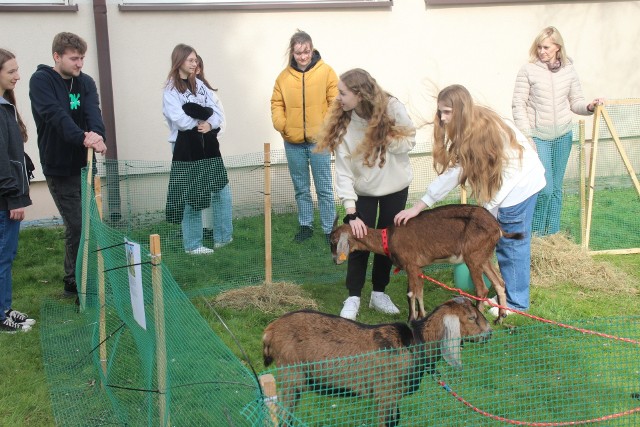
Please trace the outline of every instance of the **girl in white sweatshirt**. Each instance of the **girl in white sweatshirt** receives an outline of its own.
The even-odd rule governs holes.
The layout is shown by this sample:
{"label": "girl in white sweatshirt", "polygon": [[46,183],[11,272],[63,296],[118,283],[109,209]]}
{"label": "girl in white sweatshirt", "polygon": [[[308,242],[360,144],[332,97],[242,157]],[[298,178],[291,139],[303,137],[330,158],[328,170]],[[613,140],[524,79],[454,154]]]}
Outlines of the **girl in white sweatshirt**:
{"label": "girl in white sweatshirt", "polygon": [[538,193],[545,185],[544,169],[533,148],[521,132],[501,119],[495,112],[487,108],[475,105],[467,89],[460,85],[452,85],[442,90],[438,96],[437,112],[434,121],[433,155],[435,168],[438,176],[428,187],[425,195],[412,207],[397,214],[395,218],[396,225],[404,224],[424,209],[443,199],[457,185],[469,184],[472,190],[472,197],[494,215],[505,232],[520,232],[525,235],[525,239],[519,240],[501,238],[496,248],[496,252],[501,273],[505,282],[508,307],[526,311],[529,307],[530,251],[531,229],[534,210]]}
{"label": "girl in white sweatshirt", "polygon": [[[335,153],[336,191],[347,213],[343,221],[351,226],[353,233],[359,237],[365,235],[368,227],[385,228],[393,223],[394,216],[406,206],[409,185],[413,177],[408,153],[415,145],[415,129],[403,104],[383,90],[369,73],[361,69],[353,69],[342,74],[338,83],[338,95],[318,143],[318,150],[327,149]],[[361,294],[366,277],[369,251],[355,251],[349,255],[346,283],[349,295],[340,314],[344,318],[355,319],[359,310]],[[372,275],[373,290],[369,307],[388,314],[398,314],[399,310],[384,291],[388,283],[392,264],[390,259],[382,255],[374,255]]]}

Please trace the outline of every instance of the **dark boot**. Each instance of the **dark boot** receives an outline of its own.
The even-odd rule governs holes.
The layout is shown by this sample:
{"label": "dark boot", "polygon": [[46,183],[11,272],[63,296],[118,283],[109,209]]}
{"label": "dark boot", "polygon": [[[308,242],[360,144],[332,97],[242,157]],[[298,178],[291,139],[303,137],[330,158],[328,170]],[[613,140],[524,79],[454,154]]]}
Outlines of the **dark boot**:
{"label": "dark boot", "polygon": [[78,294],[76,281],[72,279],[64,282],[64,296],[67,297],[77,297],[77,293]]}
{"label": "dark boot", "polygon": [[294,237],[294,241],[298,242],[302,242],[312,237],[313,233],[313,229],[309,226],[300,226],[300,228],[298,232]]}

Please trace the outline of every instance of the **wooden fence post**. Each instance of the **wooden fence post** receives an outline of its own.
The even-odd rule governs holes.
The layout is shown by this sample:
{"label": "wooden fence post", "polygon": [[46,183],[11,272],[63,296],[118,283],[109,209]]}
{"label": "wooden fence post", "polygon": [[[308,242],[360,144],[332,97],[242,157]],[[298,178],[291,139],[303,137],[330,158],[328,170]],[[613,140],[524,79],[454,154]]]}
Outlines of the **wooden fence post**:
{"label": "wooden fence post", "polygon": [[150,245],[152,277],[153,298],[156,338],[156,359],[157,377],[159,396],[159,410],[160,426],[164,427],[169,425],[169,406],[167,400],[167,376],[165,322],[164,312],[163,281],[161,263],[160,236],[157,233],[150,236]]}
{"label": "wooden fence post", "polygon": [[278,407],[276,403],[277,399],[277,395],[275,377],[271,374],[264,374],[259,377],[259,381],[263,391],[265,404],[269,410],[270,418],[271,422],[266,425],[271,426],[278,427],[278,417],[277,413]]}
{"label": "wooden fence post", "polygon": [[271,181],[270,168],[271,164],[270,159],[270,143],[264,143],[264,168],[265,172],[264,181],[264,216],[265,238],[265,284],[272,284],[272,241],[271,218]]}

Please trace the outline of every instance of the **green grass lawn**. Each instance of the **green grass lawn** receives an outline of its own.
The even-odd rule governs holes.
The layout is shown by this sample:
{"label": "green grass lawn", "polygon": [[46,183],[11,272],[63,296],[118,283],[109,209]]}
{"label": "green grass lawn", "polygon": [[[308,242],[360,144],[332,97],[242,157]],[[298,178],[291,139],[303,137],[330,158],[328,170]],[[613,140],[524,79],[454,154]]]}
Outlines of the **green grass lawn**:
{"label": "green grass lawn", "polygon": [[[32,331],[14,335],[0,334],[0,348],[3,352],[0,368],[0,426],[46,426],[55,425],[41,348],[40,333],[41,324],[36,324]],[[59,228],[32,228],[21,231],[18,256],[14,264],[14,307],[38,319],[43,301],[47,299],[62,299],[63,230]],[[604,317],[640,315],[640,305],[637,297],[617,297],[609,295],[587,294],[567,283],[559,283],[552,289],[532,288],[532,313],[547,318],[567,322]],[[193,296],[192,301],[198,310],[220,337],[239,358],[243,356],[236,344],[236,339],[249,357],[254,369],[259,372],[263,371],[260,340],[263,328],[277,315],[268,315],[252,309],[238,311],[215,307],[236,338],[231,336],[211,310],[204,296]],[[306,282],[301,286],[318,302],[320,311],[338,313],[346,296],[343,280],[333,281],[322,280],[316,283]],[[407,315],[406,298],[406,276],[395,275],[387,290],[403,311],[397,316],[384,316],[367,309],[370,287],[366,287],[359,321],[373,323],[405,320]],[[610,262],[633,276],[640,290],[640,255],[602,256],[597,258]],[[450,293],[432,284],[426,282],[424,299],[428,310],[449,297]],[[517,316],[511,316],[504,321],[509,326],[524,326],[537,324],[534,320]],[[434,274],[436,279],[450,284],[452,279],[451,269],[439,269]],[[331,274],[340,274],[342,267],[331,267],[336,269]],[[197,271],[189,276],[191,280],[198,280]],[[63,304],[73,305],[73,300],[63,300]],[[283,312],[294,308],[283,306]],[[496,329],[507,329],[503,326]]]}

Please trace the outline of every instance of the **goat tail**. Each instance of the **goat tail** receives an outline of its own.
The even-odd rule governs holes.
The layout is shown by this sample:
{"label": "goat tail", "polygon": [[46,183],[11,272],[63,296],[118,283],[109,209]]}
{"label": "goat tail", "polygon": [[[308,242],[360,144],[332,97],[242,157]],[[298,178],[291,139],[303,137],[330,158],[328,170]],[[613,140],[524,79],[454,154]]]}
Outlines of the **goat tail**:
{"label": "goat tail", "polygon": [[524,239],[525,235],[525,234],[521,232],[509,233],[505,233],[505,232],[501,230],[502,237],[509,239],[520,240]]}

